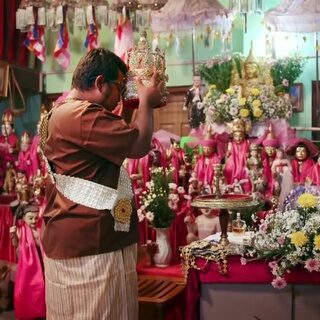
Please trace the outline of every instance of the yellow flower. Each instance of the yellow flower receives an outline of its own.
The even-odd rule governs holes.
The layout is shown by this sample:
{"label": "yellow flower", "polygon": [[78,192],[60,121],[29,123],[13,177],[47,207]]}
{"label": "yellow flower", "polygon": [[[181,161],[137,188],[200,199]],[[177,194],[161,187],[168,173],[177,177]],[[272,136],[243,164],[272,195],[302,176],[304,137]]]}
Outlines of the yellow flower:
{"label": "yellow flower", "polygon": [[257,118],[261,117],[262,113],[263,113],[261,109],[259,108],[254,108],[253,112],[253,116],[256,118]]}
{"label": "yellow flower", "polygon": [[293,233],[290,235],[291,239],[291,243],[295,245],[296,247],[300,247],[304,245],[308,242],[308,239],[306,235],[302,231],[298,231],[298,232]]}
{"label": "yellow flower", "polygon": [[211,98],[212,94],[210,91],[206,94],[205,99],[207,99]]}
{"label": "yellow flower", "polygon": [[253,88],[250,90],[252,95],[257,96],[260,94],[260,90],[256,88]]}
{"label": "yellow flower", "polygon": [[246,98],[240,98],[239,100],[239,104],[240,106],[244,106],[246,103]]}
{"label": "yellow flower", "polygon": [[316,249],[320,250],[320,234],[319,234],[315,236],[314,239],[314,245]]}
{"label": "yellow flower", "polygon": [[301,195],[300,195],[297,201],[300,206],[304,208],[309,208],[316,207],[317,205],[317,198],[313,195],[309,193],[305,193]]}
{"label": "yellow flower", "polygon": [[249,110],[245,108],[239,110],[241,111],[239,112],[241,117],[244,118],[248,117],[249,115]]}
{"label": "yellow flower", "polygon": [[231,88],[227,88],[229,89],[226,89],[226,93],[232,95],[235,93],[235,90]]}
{"label": "yellow flower", "polygon": [[212,91],[216,90],[216,85],[213,84],[209,86],[209,90],[214,90]]}
{"label": "yellow flower", "polygon": [[261,106],[261,101],[257,99],[253,100],[252,104],[253,108],[257,108]]}

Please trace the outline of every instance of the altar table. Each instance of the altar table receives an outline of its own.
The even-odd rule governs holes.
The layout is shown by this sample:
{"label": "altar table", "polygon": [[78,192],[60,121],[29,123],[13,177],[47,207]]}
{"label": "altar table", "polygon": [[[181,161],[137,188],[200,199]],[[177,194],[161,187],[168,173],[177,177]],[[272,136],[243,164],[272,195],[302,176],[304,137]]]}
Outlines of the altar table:
{"label": "altar table", "polygon": [[267,264],[263,261],[255,261],[249,262],[245,265],[240,265],[240,256],[230,256],[228,259],[228,273],[225,275],[219,274],[216,262],[209,262],[206,264],[205,260],[200,258],[196,259],[197,265],[204,268],[201,270],[190,269],[187,282],[186,320],[191,320],[222,319],[229,320],[233,319],[240,320],[257,319],[290,320],[316,320],[320,319],[320,272],[308,272],[307,270],[297,269],[286,275],[288,286],[280,290],[272,287],[271,282],[273,277]]}

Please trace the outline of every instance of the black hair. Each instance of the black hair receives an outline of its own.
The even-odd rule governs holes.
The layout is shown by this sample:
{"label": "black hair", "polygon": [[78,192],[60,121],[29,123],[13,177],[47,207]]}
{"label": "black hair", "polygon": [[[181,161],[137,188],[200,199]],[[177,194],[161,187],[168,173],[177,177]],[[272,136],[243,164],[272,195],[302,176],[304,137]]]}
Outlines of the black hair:
{"label": "black hair", "polygon": [[72,88],[78,89],[82,91],[88,90],[94,86],[95,79],[100,75],[103,75],[105,79],[105,82],[111,81],[115,81],[118,77],[119,70],[125,77],[128,70],[126,64],[117,55],[110,51],[106,49],[102,48],[97,48],[89,51],[85,56],[81,58],[73,74],[72,81]]}

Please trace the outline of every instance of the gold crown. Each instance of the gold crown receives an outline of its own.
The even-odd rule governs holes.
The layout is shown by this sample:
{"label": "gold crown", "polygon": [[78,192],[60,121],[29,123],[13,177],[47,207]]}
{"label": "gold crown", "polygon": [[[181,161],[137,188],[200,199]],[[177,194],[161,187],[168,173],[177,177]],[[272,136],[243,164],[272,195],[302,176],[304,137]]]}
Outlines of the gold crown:
{"label": "gold crown", "polygon": [[142,82],[146,87],[151,85],[150,79],[155,69],[158,72],[159,76],[157,80],[162,81],[163,85],[160,89],[163,97],[160,103],[160,107],[166,104],[166,97],[168,93],[166,86],[166,82],[168,81],[168,77],[165,73],[166,67],[165,54],[158,47],[153,53],[148,42],[146,38],[146,31],[141,33],[141,36],[138,44],[129,49],[126,54],[126,61],[128,68],[126,90],[124,95],[124,99],[127,105],[130,105],[130,102],[137,106],[138,102],[138,98],[137,89],[135,81],[136,77],[140,78]]}
{"label": "gold crown", "polygon": [[5,110],[2,116],[2,123],[5,124],[11,124],[12,126],[13,122],[13,114],[12,110],[8,109],[6,110]]}
{"label": "gold crown", "polygon": [[31,138],[28,132],[26,131],[25,130],[21,136],[21,145],[22,143],[29,144],[31,142]]}

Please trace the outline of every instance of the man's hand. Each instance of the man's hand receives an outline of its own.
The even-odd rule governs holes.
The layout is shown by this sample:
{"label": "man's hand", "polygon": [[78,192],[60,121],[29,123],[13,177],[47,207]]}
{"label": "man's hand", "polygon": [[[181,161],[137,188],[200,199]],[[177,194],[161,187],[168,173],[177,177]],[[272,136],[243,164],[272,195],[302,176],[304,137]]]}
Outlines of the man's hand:
{"label": "man's hand", "polygon": [[163,85],[163,81],[159,81],[159,73],[155,70],[150,80],[151,83],[150,86],[145,86],[140,78],[137,78],[136,81],[137,89],[140,102],[140,105],[146,104],[148,106],[152,108],[156,107],[157,106],[161,103],[161,99],[163,98],[163,94],[161,92],[161,88]]}

